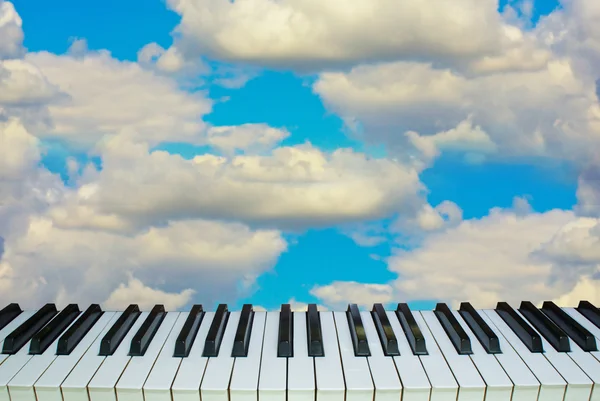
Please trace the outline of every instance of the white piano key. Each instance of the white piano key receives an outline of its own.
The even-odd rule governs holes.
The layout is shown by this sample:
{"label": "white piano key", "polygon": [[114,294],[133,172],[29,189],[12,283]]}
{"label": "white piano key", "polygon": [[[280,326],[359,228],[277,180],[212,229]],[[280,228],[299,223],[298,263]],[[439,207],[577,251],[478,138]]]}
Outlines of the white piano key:
{"label": "white piano key", "polygon": [[427,374],[432,386],[430,401],[463,401],[459,391],[459,386],[455,379],[453,374],[426,323],[419,311],[414,311],[413,313],[415,320],[420,328],[426,343],[428,355],[418,355]]}
{"label": "white piano key", "polygon": [[[27,310],[29,311],[24,311],[20,314],[1,330],[0,331],[0,353],[2,349],[4,344],[4,339],[18,327],[34,314],[38,310]],[[9,356],[9,354],[0,354],[0,366]]]}
{"label": "white piano key", "polygon": [[[90,401],[117,401],[115,387],[121,375],[127,366],[131,358],[128,354],[132,339],[150,313],[148,312],[142,312],[117,348],[113,355],[104,357],[101,365],[87,386]],[[85,367],[78,364],[74,370],[77,371]],[[99,353],[99,346],[96,352]],[[64,383],[62,388],[65,389]]]}
{"label": "white piano key", "polygon": [[263,339],[267,312],[255,312],[251,329],[247,357],[236,357],[235,360],[231,381],[229,388],[230,398],[231,401],[256,401],[258,388],[261,362],[261,357],[263,346]]}
{"label": "white piano key", "polygon": [[[170,332],[146,380],[143,384],[143,397],[145,401],[171,401],[171,387],[180,364],[183,358],[173,356],[177,338],[183,327],[189,315],[189,312],[181,312]],[[130,365],[127,370],[131,369],[132,364],[130,361]],[[150,351],[151,344],[147,351]],[[172,314],[168,312],[167,316]]]}
{"label": "white piano key", "polygon": [[[590,400],[592,388],[593,383],[590,379],[577,365],[569,356],[567,352],[559,352],[546,340],[544,336],[540,334],[544,351],[544,355],[551,364],[567,383],[567,388],[564,401]],[[520,311],[515,311],[526,321],[528,320],[522,315]],[[577,345],[570,341],[572,346]]]}
{"label": "white piano key", "polygon": [[37,401],[63,401],[63,399],[60,386],[72,370],[77,364],[96,339],[110,329],[120,314],[113,312],[105,312],[96,322],[69,355],[58,355],[52,364],[41,376],[36,382],[34,386],[35,392],[37,396]]}
{"label": "white piano key", "polygon": [[260,401],[285,401],[286,395],[287,363],[287,358],[277,356],[279,324],[279,321],[280,311],[267,312],[260,370],[258,391]]}
{"label": "white piano key", "polygon": [[513,388],[513,384],[509,377],[493,354],[488,354],[475,335],[458,311],[454,310],[452,312],[459,323],[465,331],[470,339],[473,353],[468,356],[485,382],[487,389],[485,397],[485,401],[510,401],[512,396]]}
{"label": "white piano key", "polygon": [[181,312],[168,312],[156,332],[143,356],[133,356],[118,381],[115,387],[118,401],[144,401],[143,386],[167,338],[171,332],[174,325],[180,316]]}
{"label": "white piano key", "polygon": [[[59,335],[42,354],[32,355],[30,359],[8,383],[8,390],[12,401],[36,401],[36,395],[33,388],[34,384],[49,366],[52,364],[56,357],[56,352]],[[80,312],[76,319],[73,320],[63,332],[67,330],[77,319],[81,314]]]}
{"label": "white piano key", "polygon": [[315,366],[317,397],[316,401],[344,401],[345,391],[344,375],[342,369],[336,330],[333,314],[332,312],[320,312],[322,330],[324,353],[324,357],[314,357]]}
{"label": "white piano key", "polygon": [[[235,335],[240,318],[241,312],[230,312],[230,314],[223,337],[218,356],[209,358],[202,381],[200,388],[201,396],[202,401],[228,401],[228,389],[235,358],[231,356],[232,352]],[[200,346],[204,347],[204,343]]]}
{"label": "white piano key", "polygon": [[203,318],[188,356],[189,357],[183,358],[171,388],[172,392],[173,401],[196,401],[200,400],[200,387],[207,363],[210,358],[202,356],[205,340],[216,312],[206,312]]}
{"label": "white piano key", "polygon": [[542,353],[533,353],[529,350],[512,330],[496,312],[495,310],[477,310],[482,314],[486,314],[490,319],[498,330],[501,332],[512,347],[523,360],[536,377],[540,383],[539,400],[550,401],[563,401],[565,394],[566,382],[548,361]]}
{"label": "white piano key", "polygon": [[355,356],[353,343],[350,335],[348,320],[345,312],[333,312],[336,326],[343,372],[346,384],[346,401],[368,401],[373,400],[374,390],[373,382],[366,357]]}
{"label": "white piano key", "polygon": [[403,387],[403,392],[402,401],[430,401],[431,385],[420,359],[418,355],[414,355],[398,319],[394,311],[386,311],[389,321],[398,341],[398,347],[400,352],[400,356],[394,356],[393,359]]}
{"label": "white piano key", "polygon": [[294,357],[288,359],[288,401],[315,401],[315,388],[314,357],[309,357],[308,352],[307,323],[307,312],[293,312],[294,350]]}
{"label": "white piano key", "polygon": [[[598,348],[600,348],[600,328],[597,327],[584,316],[580,313],[574,308],[563,307],[562,309],[572,317],[592,334],[596,339],[596,343]],[[592,351],[587,353],[595,357],[600,362],[600,351]]]}
{"label": "white piano key", "polygon": [[385,356],[371,313],[366,311],[361,311],[361,317],[367,338],[368,345],[371,352],[371,356],[367,357],[367,360],[371,373],[375,390],[375,401],[396,401],[402,399],[402,385],[395,367],[394,361],[392,357]]}

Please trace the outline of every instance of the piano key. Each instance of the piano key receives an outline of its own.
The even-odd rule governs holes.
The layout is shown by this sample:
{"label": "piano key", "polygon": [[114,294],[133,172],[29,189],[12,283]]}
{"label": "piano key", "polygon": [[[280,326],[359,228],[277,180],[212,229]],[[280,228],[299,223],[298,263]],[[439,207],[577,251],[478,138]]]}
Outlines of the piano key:
{"label": "piano key", "polygon": [[454,376],[434,338],[421,314],[418,311],[413,314],[415,324],[419,327],[424,339],[427,343],[428,354],[424,355],[418,355],[431,383],[431,399],[438,401],[463,401],[463,397],[459,391],[459,386]]}
{"label": "piano key", "polygon": [[460,306],[459,313],[487,353],[502,353],[499,343],[498,337],[469,302],[462,302]]}
{"label": "piano key", "polygon": [[397,340],[391,326],[383,305],[380,302],[373,305],[372,316],[382,347],[384,354],[387,356],[399,355]]}
{"label": "piano key", "polygon": [[437,303],[434,313],[445,332],[458,353],[461,355],[471,354],[472,352],[470,340],[452,313],[448,306],[444,303]]}
{"label": "piano key", "polygon": [[360,314],[359,310],[356,304],[350,304],[346,312],[347,320],[354,349],[355,356],[369,356],[370,352],[365,333],[364,328]]}
{"label": "piano key", "polygon": [[[32,337],[29,349],[29,353],[33,355],[38,355],[44,353],[47,348],[70,326],[79,315],[80,311],[78,305],[74,304],[70,304],[64,309],[44,327]],[[55,349],[53,349],[53,354],[55,354]]]}
{"label": "piano key", "polygon": [[[27,310],[19,315],[2,329],[0,331],[0,349],[2,348],[4,339],[12,332],[21,325],[28,319],[35,314],[35,311]],[[10,355],[8,354],[0,354],[0,366]]]}
{"label": "piano key", "polygon": [[[100,314],[90,314],[90,316],[99,316],[98,320],[89,329],[79,340],[76,346],[71,350],[69,354],[58,355],[54,361],[50,366],[40,377],[36,382],[34,388],[37,397],[37,401],[63,401],[63,397],[61,391],[61,385],[91,346],[95,341],[101,339],[101,335],[108,330],[112,321],[115,321],[118,316],[116,312],[107,312]],[[76,322],[68,329],[70,330],[78,323]],[[93,351],[97,353],[97,348]],[[59,347],[61,341],[59,338]]]}
{"label": "piano key", "polygon": [[99,355],[106,356],[113,355],[116,350],[132,328],[141,314],[141,313],[137,304],[130,304],[107,333],[102,340],[100,347]]}
{"label": "piano key", "polygon": [[333,314],[332,312],[319,312],[321,324],[324,356],[320,357],[314,359],[315,365],[315,375],[317,396],[315,401],[345,401],[345,386],[336,331]]}
{"label": "piano key", "polygon": [[[447,363],[454,375],[459,387],[458,399],[479,400],[483,400],[486,393],[486,386],[484,381],[470,358],[464,354],[459,354],[455,346],[448,336],[434,311],[421,311],[420,314],[427,325]],[[500,398],[504,395],[506,388],[500,388],[496,389],[488,389],[489,392],[494,392],[496,397]],[[461,326],[459,331],[453,324],[453,329],[459,332],[464,331]],[[465,341],[463,336],[460,340]]]}
{"label": "piano key", "polygon": [[[369,348],[372,356],[366,357],[373,382],[375,393],[375,400],[380,401],[396,401],[402,399],[402,384],[396,370],[393,358],[386,355],[384,351],[380,336],[377,330],[375,322],[372,316],[384,322],[388,329],[391,335],[389,338],[395,340],[395,335],[392,330],[389,320],[382,305],[378,303],[381,307],[373,308],[379,310],[384,313],[381,316],[376,313],[361,312],[361,315]],[[394,341],[396,348],[398,344]],[[388,341],[388,345],[392,342]]]}
{"label": "piano key", "polygon": [[523,301],[519,309],[520,314],[530,322],[531,324],[555,350],[562,352],[570,352],[570,344],[566,333],[555,324],[529,301]]}
{"label": "piano key", "polygon": [[542,345],[541,336],[521,317],[517,313],[508,303],[499,301],[495,310],[502,319],[518,337],[531,352],[538,353],[544,352]]}
{"label": "piano key", "polygon": [[316,304],[308,304],[308,310],[306,315],[307,323],[306,321],[307,326],[308,346],[308,355],[314,357],[320,357],[324,356],[324,352],[322,335],[322,331],[320,317]]}
{"label": "piano key", "polygon": [[[130,342],[149,314],[149,312],[141,312],[122,340],[112,355],[106,357],[88,385],[89,401],[117,401],[115,388],[119,379],[132,358],[129,354]],[[121,319],[122,315],[105,336],[105,339]]]}
{"label": "piano key", "polygon": [[[221,347],[227,351],[219,352],[218,356],[209,358],[202,381],[200,388],[201,396],[201,401],[228,401],[228,388],[234,364],[235,358],[231,356],[231,351],[233,347],[233,341],[241,313],[239,312],[229,312],[228,322],[225,328],[224,333],[221,337]],[[221,326],[224,316],[218,316],[218,308],[208,335],[215,326],[215,321]],[[216,340],[214,336],[210,340],[212,341]],[[275,347],[275,342],[272,346]]]}
{"label": "piano key", "polygon": [[232,352],[232,357],[247,357],[248,351],[254,316],[254,312],[251,304],[245,304],[242,308],[240,319],[234,340],[234,344]]}
{"label": "piano key", "polygon": [[131,356],[143,356],[154,338],[167,314],[164,308],[164,305],[159,305],[154,306],[140,328],[134,336],[131,342],[129,354]]}
{"label": "piano key", "polygon": [[[179,335],[190,314],[189,312],[181,312],[177,318],[153,365],[150,372],[145,380],[144,375],[139,375],[137,384],[133,381],[133,377],[129,377],[131,388],[136,388],[136,393],[140,396],[137,392],[138,386],[143,385],[143,400],[148,401],[171,401],[171,386],[174,380],[180,365],[182,358],[173,356],[173,350]],[[152,349],[150,347],[143,359],[147,359]],[[167,320],[163,320],[163,325],[168,325]],[[155,344],[153,340],[151,347]],[[174,314],[171,311],[169,315]],[[120,388],[124,391],[124,387]],[[143,368],[146,369],[146,364]]]}
{"label": "piano key", "polygon": [[27,343],[28,343],[35,334],[37,332],[57,314],[57,312],[55,304],[48,303],[12,332],[4,339],[2,354],[15,354]]}
{"label": "piano key", "polygon": [[575,309],[579,312],[584,316],[597,327],[600,328],[600,310],[588,301],[580,301],[579,306]]}
{"label": "piano key", "polygon": [[558,326],[576,343],[585,351],[597,351],[597,346],[595,338],[591,333],[562,309],[553,302],[549,301],[543,302],[542,311],[544,313]]}
{"label": "piano key", "polygon": [[[115,312],[110,320],[90,346],[85,352],[79,361],[76,361],[75,367],[68,373],[66,378],[60,384],[60,392],[64,401],[89,401],[87,387],[98,369],[104,361],[106,357],[98,354],[101,344],[104,337],[123,314]],[[69,355],[70,358],[78,353],[82,343]],[[113,312],[105,312],[106,315]],[[93,328],[90,333],[94,330]]]}
{"label": "piano key", "polygon": [[[12,401],[36,401],[36,395],[33,388],[34,384],[49,366],[52,364],[56,357],[55,352],[58,340],[56,335],[54,341],[40,354],[31,355],[18,371],[7,384],[9,394]],[[64,308],[69,312],[79,309],[68,308]],[[64,320],[62,320],[56,327],[60,327]],[[68,314],[63,314],[62,317],[68,316]],[[74,320],[73,318],[69,324],[72,324]]]}
{"label": "piano key", "polygon": [[194,343],[199,329],[205,313],[203,309],[202,305],[193,305],[185,323],[176,340],[173,357],[188,357],[189,354]]}
{"label": "piano key", "polygon": [[228,311],[227,304],[220,304],[218,307],[210,329],[209,330],[204,346],[204,351],[203,355],[209,357],[214,357],[218,356],[225,329],[227,325],[230,313]]}
{"label": "piano key", "polygon": [[412,349],[405,335],[395,312],[396,311],[386,311],[389,321],[398,341],[399,355],[393,357],[394,362],[403,386],[403,394],[402,401],[430,401],[431,385],[423,366],[419,356],[413,354]]}
{"label": "piano key", "polygon": [[202,356],[203,350],[203,346],[214,317],[216,312],[206,312],[200,324],[200,327],[194,340],[193,344],[187,357],[182,359],[179,369],[171,388],[172,392],[173,401],[198,401],[200,398],[200,387],[207,363],[210,358]]}
{"label": "piano key", "polygon": [[291,309],[289,304],[283,304],[280,311],[279,316],[278,338],[277,357],[293,357],[293,338],[292,340],[293,331],[292,324],[293,322]]}
{"label": "piano key", "polygon": [[[500,333],[504,336],[511,346],[534,374],[540,383],[539,400],[559,401],[563,401],[567,383],[548,361],[541,352],[532,352],[512,329],[495,310],[480,310],[480,315],[484,313],[489,317]],[[541,340],[539,346],[543,346]]]}
{"label": "piano key", "polygon": [[493,355],[508,375],[513,383],[513,401],[538,401],[538,397],[540,389],[540,383],[524,361],[508,342],[501,332],[497,328],[489,317],[481,311],[477,313],[487,325],[495,330],[501,348],[503,352],[499,353]]}
{"label": "piano key", "polygon": [[[355,356],[356,344],[353,340],[351,333],[352,327],[347,323],[353,318],[349,316],[351,312],[333,312],[334,319],[337,330],[337,334],[342,365],[346,386],[346,401],[369,401],[373,400],[374,392],[374,387],[367,359]],[[365,345],[366,345],[366,336],[364,336],[364,328],[361,323]]]}
{"label": "piano key", "polygon": [[[288,359],[288,382],[287,386],[288,392],[288,401],[315,401],[315,370],[313,357],[309,356],[308,335],[309,330],[307,328],[308,317],[306,312],[294,312],[293,316],[294,320],[293,324],[295,344],[295,354],[293,358]],[[322,343],[319,343],[320,349],[322,352]]]}
{"label": "piano key", "polygon": [[1,310],[0,311],[0,330],[2,329],[17,317],[22,311],[20,307],[17,303],[11,303]]}
{"label": "piano key", "polygon": [[101,317],[104,313],[98,304],[92,304],[79,318],[61,337],[58,342],[57,349],[57,355],[69,355],[72,351],[86,335]]}
{"label": "piano key", "polygon": [[396,314],[405,335],[410,345],[414,355],[426,355],[427,353],[426,342],[421,330],[416,322],[414,317],[407,303],[399,303],[397,307]]}
{"label": "piano key", "polygon": [[[511,401],[513,390],[513,383],[501,365],[495,357],[487,352],[479,342],[473,340],[472,344],[472,353],[469,357],[487,386],[486,393],[486,400],[503,401]],[[474,333],[458,311],[452,311],[455,318],[469,337],[475,337]],[[479,317],[484,325],[489,328],[489,326]],[[519,398],[514,399],[519,401]],[[469,313],[467,316],[471,316]]]}
{"label": "piano key", "polygon": [[[588,400],[590,399],[593,382],[590,379],[565,352],[561,352],[550,346],[549,342],[542,335],[542,341],[545,351],[543,355],[567,383],[564,401]],[[523,318],[525,315],[519,310],[518,312]]]}
{"label": "piano key", "polygon": [[[235,343],[240,333],[240,326],[249,329],[244,332],[242,338],[248,338],[249,342],[246,347],[247,353],[242,357],[235,360],[231,380],[229,387],[230,401],[257,401],[257,390],[259,387],[259,380],[262,350],[266,318],[266,312],[251,312],[251,305],[242,310]],[[245,321],[242,326],[242,317],[245,311],[245,319],[251,319],[252,326],[248,327]]]}
{"label": "piano key", "polygon": [[287,358],[283,358],[279,357],[278,352],[280,335],[280,312],[267,312],[260,369],[258,392],[258,399],[267,399],[271,401],[285,401],[286,395],[287,363]]}

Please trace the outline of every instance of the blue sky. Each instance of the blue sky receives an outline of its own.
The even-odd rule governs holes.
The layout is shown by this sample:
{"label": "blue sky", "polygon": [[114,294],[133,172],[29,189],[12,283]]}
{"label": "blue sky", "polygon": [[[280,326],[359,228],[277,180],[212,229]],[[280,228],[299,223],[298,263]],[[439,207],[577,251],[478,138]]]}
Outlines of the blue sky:
{"label": "blue sky", "polygon": [[[291,299],[303,303],[328,303],[311,292],[314,286],[326,286],[335,281],[380,284],[385,284],[399,277],[389,269],[385,260],[399,249],[411,250],[420,248],[420,242],[402,245],[389,230],[400,214],[394,212],[382,219],[362,219],[363,223],[373,226],[385,238],[375,246],[359,246],[347,232],[361,222],[351,221],[346,224],[328,224],[291,230],[275,226],[288,243],[287,250],[277,258],[274,268],[258,275],[252,291],[233,299],[228,295],[204,300],[201,292],[185,303],[186,307],[195,302],[210,304],[227,301],[232,308],[241,308],[242,303],[253,303],[271,309]],[[197,89],[213,100],[212,111],[201,118],[211,126],[233,126],[254,123],[287,130],[290,134],[278,146],[295,146],[309,142],[323,152],[333,152],[339,148],[350,148],[375,159],[398,157],[394,150],[384,142],[374,144],[356,137],[346,125],[338,107],[330,107],[316,88],[320,77],[318,70],[307,74],[293,68],[275,69],[267,62],[255,75],[240,87],[230,88],[220,85],[215,74],[202,73],[203,82]],[[444,152],[418,175],[427,190],[425,200],[433,207],[445,201],[454,202],[462,211],[462,219],[475,221],[486,218],[492,208],[511,209],[517,196],[526,199],[531,207],[530,214],[547,213],[554,209],[571,210],[577,205],[578,175],[581,169],[576,162],[557,156],[522,154],[488,159],[475,163],[465,161],[464,153]],[[173,44],[172,31],[181,23],[181,16],[168,8],[163,1],[131,1],[79,2],[68,0],[56,4],[34,0],[13,0],[14,7],[23,21],[24,45],[28,53],[47,52],[65,56],[74,39],[85,39],[89,51],[107,49],[115,60],[137,62],[139,50],[152,41],[166,49]],[[67,159],[73,157],[82,165],[90,161],[102,168],[102,157],[74,147],[66,140],[42,135],[42,143],[47,151],[41,160],[42,166],[60,175],[65,185],[75,188],[80,185],[69,179]],[[165,138],[149,147],[180,156],[189,161],[196,156],[215,151],[214,147]],[[558,2],[537,0],[525,30],[534,30],[540,18],[558,10]],[[436,302],[448,299],[425,296],[408,300],[414,308],[431,308]],[[214,70],[237,64],[210,54],[202,59]],[[369,114],[365,114],[365,132],[378,129]],[[168,283],[163,283],[163,291],[181,291]],[[502,10],[507,2],[501,1],[497,10]],[[250,223],[250,227],[261,227],[261,223]],[[201,281],[203,277],[199,273],[195,276]],[[494,128],[484,127],[491,132]]]}

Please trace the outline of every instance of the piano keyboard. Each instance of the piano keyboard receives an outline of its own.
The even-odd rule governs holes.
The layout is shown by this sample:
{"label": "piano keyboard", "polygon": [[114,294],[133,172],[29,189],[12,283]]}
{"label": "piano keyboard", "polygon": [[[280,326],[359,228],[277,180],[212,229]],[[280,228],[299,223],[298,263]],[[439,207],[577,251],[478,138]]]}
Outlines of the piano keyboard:
{"label": "piano keyboard", "polygon": [[385,310],[381,304],[375,304],[371,311],[361,311],[353,304],[345,311],[322,312],[313,303],[303,312],[292,312],[289,304],[282,305],[280,312],[254,312],[251,305],[244,305],[241,311],[230,311],[223,303],[212,313],[195,304],[189,312],[166,312],[161,304],[148,311],[140,311],[137,305],[131,305],[122,312],[104,311],[96,304],[83,311],[73,303],[59,312],[54,304],[47,304],[38,310],[23,310],[14,302],[0,311],[0,401],[257,401],[482,401],[600,401],[600,351],[600,310],[587,301],[581,301],[577,308],[562,308],[548,301],[539,309],[529,302],[522,302],[517,310],[501,301],[495,309],[477,310],[465,301],[456,312],[441,302],[433,311],[411,311],[407,304],[398,304],[397,310]]}

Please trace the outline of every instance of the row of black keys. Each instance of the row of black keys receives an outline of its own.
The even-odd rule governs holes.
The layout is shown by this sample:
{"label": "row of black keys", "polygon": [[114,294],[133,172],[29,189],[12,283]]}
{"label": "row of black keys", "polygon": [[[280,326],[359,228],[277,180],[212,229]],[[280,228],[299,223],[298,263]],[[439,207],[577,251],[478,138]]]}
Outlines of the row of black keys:
{"label": "row of black keys", "polygon": [[[93,304],[73,323],[80,311],[76,304],[70,304],[58,314],[55,304],[46,304],[5,338],[2,353],[15,354],[31,339],[29,354],[42,354],[60,335],[56,355],[69,355],[103,313],[99,305]],[[568,314],[552,302],[545,302],[540,310],[530,302],[524,300],[519,309],[526,321],[507,302],[499,302],[495,310],[528,348],[532,352],[543,352],[542,342],[539,333],[559,352],[570,352],[569,337],[585,351],[597,351],[595,337]],[[488,354],[501,353],[498,337],[468,301],[460,305],[459,312]],[[141,314],[138,305],[132,304],[121,315],[102,339],[99,354],[105,356],[112,355]],[[470,339],[448,306],[440,302],[433,311],[459,354],[472,354]],[[155,305],[133,338],[130,347],[129,356],[143,356],[167,313],[162,305]],[[400,303],[395,312],[414,355],[427,355],[425,339],[407,303]],[[174,357],[188,357],[205,313],[201,305],[194,305],[176,341]],[[204,344],[203,357],[217,357],[230,313],[226,304],[219,304]],[[375,304],[371,312],[385,355],[390,356],[400,355],[396,336],[382,304]],[[251,304],[245,304],[242,309],[231,354],[234,358],[247,356],[254,314]],[[347,310],[348,324],[356,356],[371,356],[360,312],[356,304],[350,304]],[[293,357],[293,314],[289,304],[283,304],[280,313],[278,347],[278,357]],[[306,316],[308,344],[308,355],[315,357],[324,356],[320,317],[315,304],[309,304]],[[600,310],[587,301],[581,301],[577,310],[600,329]],[[0,311],[0,330],[22,312],[18,304],[12,303]]]}

